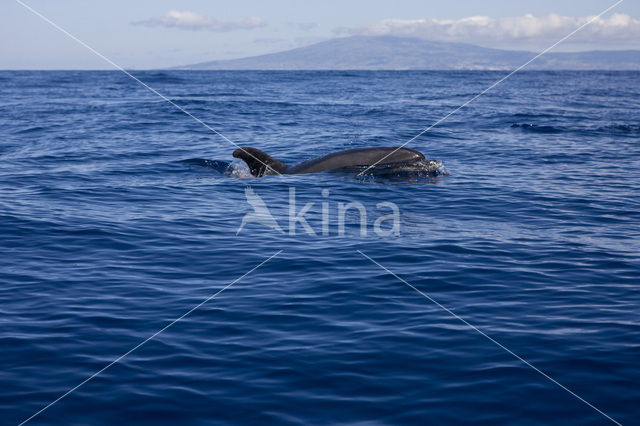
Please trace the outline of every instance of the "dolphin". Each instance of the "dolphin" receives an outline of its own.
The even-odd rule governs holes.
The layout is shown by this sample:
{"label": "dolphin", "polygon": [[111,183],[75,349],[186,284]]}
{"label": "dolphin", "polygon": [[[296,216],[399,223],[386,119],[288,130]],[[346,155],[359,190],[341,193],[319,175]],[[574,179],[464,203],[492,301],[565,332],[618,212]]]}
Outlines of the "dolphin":
{"label": "dolphin", "polygon": [[438,163],[431,160],[426,160],[424,155],[418,151],[412,149],[400,147],[380,147],[353,149],[331,153],[325,156],[303,162],[294,166],[289,166],[258,149],[250,147],[241,147],[233,152],[233,157],[242,159],[246,162],[253,176],[258,177],[276,174],[300,174],[317,173],[327,171],[338,171],[363,170],[381,168],[387,171],[396,169],[405,171],[409,169],[436,172]]}

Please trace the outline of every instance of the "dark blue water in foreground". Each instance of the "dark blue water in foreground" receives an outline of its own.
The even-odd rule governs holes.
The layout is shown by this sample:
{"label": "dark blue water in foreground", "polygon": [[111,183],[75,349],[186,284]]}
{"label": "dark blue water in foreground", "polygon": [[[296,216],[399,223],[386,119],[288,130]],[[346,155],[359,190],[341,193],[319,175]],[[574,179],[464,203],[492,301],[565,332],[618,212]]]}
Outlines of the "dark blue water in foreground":
{"label": "dark blue water in foreground", "polygon": [[[332,173],[251,178],[240,162],[223,169],[179,162],[195,158],[230,161],[235,147],[120,72],[0,72],[0,423],[16,425],[277,252],[277,256],[34,418],[32,424],[467,424],[612,424],[607,418],[363,256],[358,249],[622,424],[639,424],[640,409],[640,73],[568,72],[520,72],[409,145],[442,162],[449,176],[383,178]],[[504,75],[500,72],[186,72],[137,72],[136,76],[239,145],[255,146],[292,165],[338,149],[401,144]],[[253,211],[244,195],[248,187],[265,202],[285,235],[253,221],[236,234],[244,215]],[[398,205],[400,235],[379,235],[373,224],[392,212],[383,202]],[[314,236],[299,223],[290,230],[288,212],[293,189],[297,212],[312,202],[305,217]],[[364,236],[356,209],[346,211],[341,232],[338,203],[360,202],[367,212]],[[394,222],[388,218],[377,231],[389,231]],[[323,202],[329,217],[323,236]]]}

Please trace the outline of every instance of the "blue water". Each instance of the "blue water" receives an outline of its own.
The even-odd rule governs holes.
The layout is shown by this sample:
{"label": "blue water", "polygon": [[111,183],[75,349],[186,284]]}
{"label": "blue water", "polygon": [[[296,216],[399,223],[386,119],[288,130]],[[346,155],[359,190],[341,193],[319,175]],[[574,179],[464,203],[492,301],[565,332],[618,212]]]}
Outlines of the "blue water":
{"label": "blue water", "polygon": [[[282,252],[32,419],[30,424],[468,424],[613,424],[603,413],[623,424],[640,424],[640,72],[519,72],[408,145],[443,163],[444,172],[434,177],[382,178],[331,173],[253,178],[231,154],[236,147],[120,72],[63,72],[0,72],[0,423],[18,424],[274,254]],[[340,149],[401,144],[503,76],[503,72],[202,72],[135,72],[136,76],[239,145],[257,147],[290,165]],[[265,202],[284,234],[259,223],[249,223],[236,235],[244,214],[253,211],[244,195],[248,187]],[[391,211],[376,205],[392,201],[399,209],[399,234],[378,235],[372,225]],[[306,216],[314,236],[300,225],[289,228],[290,191],[295,191],[296,212],[313,202]],[[339,203],[360,202],[367,212],[366,235],[361,232],[359,211],[349,209],[339,230]],[[488,339],[487,335],[598,409],[602,414]],[[232,162],[228,169],[195,164],[189,158]],[[360,254],[359,250],[419,290],[421,294]],[[322,233],[322,203],[328,207],[327,236]]]}

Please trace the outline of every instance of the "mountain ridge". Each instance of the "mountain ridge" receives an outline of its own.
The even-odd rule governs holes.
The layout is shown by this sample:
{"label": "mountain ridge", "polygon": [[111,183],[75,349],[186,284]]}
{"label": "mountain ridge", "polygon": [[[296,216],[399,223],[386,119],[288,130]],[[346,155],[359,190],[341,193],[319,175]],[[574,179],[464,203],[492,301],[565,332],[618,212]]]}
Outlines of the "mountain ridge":
{"label": "mountain ridge", "polygon": [[[249,70],[507,70],[520,66],[538,54],[528,51],[506,50],[482,47],[470,44],[432,41],[408,37],[382,36],[352,36],[332,39],[306,46],[278,52],[236,59],[207,61],[194,64],[175,67],[172,69]],[[613,51],[593,50],[581,52],[549,52],[533,61],[526,69],[549,70],[640,70],[640,50],[621,50]]]}

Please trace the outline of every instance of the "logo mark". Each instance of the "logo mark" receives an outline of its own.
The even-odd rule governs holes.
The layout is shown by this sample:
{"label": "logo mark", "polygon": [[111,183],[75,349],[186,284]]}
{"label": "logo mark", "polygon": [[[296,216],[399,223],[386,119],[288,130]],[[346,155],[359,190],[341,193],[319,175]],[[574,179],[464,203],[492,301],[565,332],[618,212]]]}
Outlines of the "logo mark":
{"label": "logo mark", "polygon": [[[293,236],[297,235],[296,225],[301,225],[304,231],[309,235],[314,236],[318,235],[311,225],[317,223],[321,218],[321,235],[326,236],[330,235],[330,222],[335,223],[337,218],[337,236],[344,236],[347,231],[347,226],[353,230],[358,228],[361,237],[366,237],[370,231],[368,219],[372,217],[367,211],[365,205],[358,201],[352,201],[347,203],[337,202],[337,216],[330,214],[329,190],[323,189],[321,193],[324,199],[321,203],[321,214],[319,219],[318,212],[311,211],[316,202],[308,202],[299,210],[297,209],[296,196],[296,191],[295,187],[289,187],[288,221],[288,235]],[[246,200],[253,210],[243,216],[242,221],[236,233],[237,236],[248,223],[256,223],[277,231],[281,234],[287,233],[280,226],[262,198],[249,187],[245,187],[245,194]],[[377,211],[372,216],[377,217],[373,223],[373,232],[380,237],[400,236],[400,210],[394,202],[385,201],[376,204]],[[383,208],[392,211],[387,214],[380,213]]]}
{"label": "logo mark", "polygon": [[247,223],[257,223],[270,228],[277,230],[279,233],[284,234],[284,232],[278,224],[266,205],[264,201],[259,195],[255,193],[251,187],[245,187],[245,196],[247,201],[252,207],[254,211],[244,214],[241,224],[238,229],[236,235],[238,235]]}

